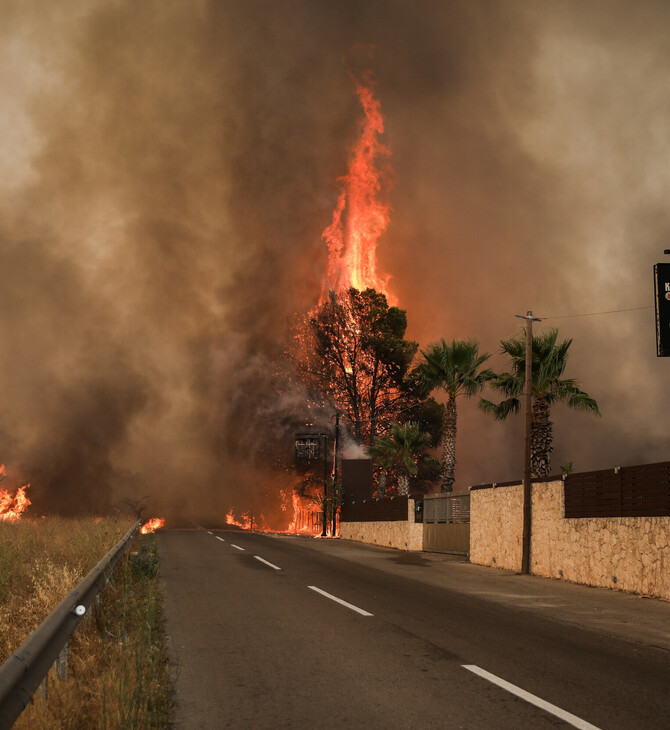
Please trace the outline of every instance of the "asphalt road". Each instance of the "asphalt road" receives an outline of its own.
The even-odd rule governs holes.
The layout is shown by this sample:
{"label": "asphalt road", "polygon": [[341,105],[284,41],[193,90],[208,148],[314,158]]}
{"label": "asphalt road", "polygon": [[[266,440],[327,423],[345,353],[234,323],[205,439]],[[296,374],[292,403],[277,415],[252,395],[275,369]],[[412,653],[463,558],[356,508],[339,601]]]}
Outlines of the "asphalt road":
{"label": "asphalt road", "polygon": [[[167,625],[177,672],[176,728],[552,728],[670,728],[670,651],[629,640],[563,620],[542,608],[546,600],[518,606],[513,598],[492,601],[481,588],[500,571],[481,569],[477,591],[467,584],[466,572],[458,579],[435,578],[429,561],[417,555],[334,541],[222,531],[161,531],[158,536]],[[595,592],[604,601],[602,590],[573,587]]]}

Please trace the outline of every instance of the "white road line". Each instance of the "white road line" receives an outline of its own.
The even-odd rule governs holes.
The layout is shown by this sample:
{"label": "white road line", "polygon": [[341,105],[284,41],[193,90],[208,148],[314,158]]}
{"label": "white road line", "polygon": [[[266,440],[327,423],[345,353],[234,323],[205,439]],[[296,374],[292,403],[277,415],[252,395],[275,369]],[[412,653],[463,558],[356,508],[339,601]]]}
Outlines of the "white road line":
{"label": "white road line", "polygon": [[315,586],[307,586],[312,590],[354,611],[364,616],[373,616],[373,614],[368,612],[349,603],[331,594],[330,594]]}
{"label": "white road line", "polygon": [[237,550],[243,551],[246,549],[244,548],[239,546],[231,543],[231,547],[238,549]]}
{"label": "white road line", "polygon": [[463,668],[483,678],[531,704],[532,704],[561,719],[567,723],[580,730],[600,730],[596,726],[522,689],[475,665],[462,665]]}
{"label": "white road line", "polygon": [[281,570],[281,568],[268,561],[257,555],[255,555],[254,558],[265,564],[270,567],[276,570]]}
{"label": "white road line", "polygon": [[216,538],[217,539],[223,542],[225,542],[225,540],[219,536],[215,536]]}
{"label": "white road line", "polygon": [[207,531],[208,533],[208,534],[212,535],[213,533],[211,531]]}

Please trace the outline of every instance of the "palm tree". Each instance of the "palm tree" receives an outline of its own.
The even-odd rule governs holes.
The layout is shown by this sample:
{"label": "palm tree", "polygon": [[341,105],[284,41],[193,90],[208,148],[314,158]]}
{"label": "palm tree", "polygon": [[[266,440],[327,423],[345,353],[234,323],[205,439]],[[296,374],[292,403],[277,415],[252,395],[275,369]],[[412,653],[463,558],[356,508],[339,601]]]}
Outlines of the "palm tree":
{"label": "palm tree", "polygon": [[[550,455],[553,450],[553,437],[550,409],[554,403],[563,402],[572,408],[601,416],[596,401],[580,388],[580,384],[575,379],[561,379],[567,363],[568,351],[573,339],[567,339],[557,344],[558,330],[553,328],[540,335],[533,336],[532,347],[532,405],[531,428],[531,475],[535,478],[548,475],[550,467]],[[512,413],[518,413],[520,405],[519,397],[523,394],[525,386],[525,371],[526,337],[524,333],[516,338],[501,341],[501,351],[511,359],[510,371],[495,376],[490,384],[507,398],[497,405],[482,398],[480,405],[484,411],[491,413],[498,420],[504,420]]]}
{"label": "palm tree", "polygon": [[393,465],[395,454],[394,447],[390,444],[386,442],[377,436],[375,446],[368,449],[368,455],[373,457],[380,469],[377,492],[378,498],[383,498],[386,493],[386,487],[388,471]]}
{"label": "palm tree", "polygon": [[418,424],[410,422],[401,425],[396,423],[391,424],[391,431],[388,435],[376,438],[375,445],[367,448],[366,453],[382,466],[384,478],[379,491],[384,490],[386,470],[392,465],[399,466],[399,493],[405,495],[409,495],[409,478],[417,474],[418,468],[417,463],[430,447],[430,435],[420,431]]}
{"label": "palm tree", "polygon": [[484,384],[495,375],[491,370],[481,370],[482,366],[491,356],[486,353],[479,355],[479,343],[475,340],[453,340],[449,345],[443,338],[438,342],[430,344],[426,351],[421,351],[422,359],[414,369],[412,376],[426,392],[441,388],[448,395],[444,413],[444,427],[440,445],[441,457],[441,488],[443,492],[452,491],[455,477],[457,425],[457,396],[471,397],[480,392]]}

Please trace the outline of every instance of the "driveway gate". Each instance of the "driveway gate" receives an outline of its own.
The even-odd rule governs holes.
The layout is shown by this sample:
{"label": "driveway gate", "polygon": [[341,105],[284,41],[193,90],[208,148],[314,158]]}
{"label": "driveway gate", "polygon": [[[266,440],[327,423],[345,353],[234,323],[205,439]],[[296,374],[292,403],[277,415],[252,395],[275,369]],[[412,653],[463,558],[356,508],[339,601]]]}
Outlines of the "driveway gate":
{"label": "driveway gate", "polygon": [[423,523],[423,550],[428,551],[469,555],[470,547],[470,493],[466,491],[428,495],[424,496]]}

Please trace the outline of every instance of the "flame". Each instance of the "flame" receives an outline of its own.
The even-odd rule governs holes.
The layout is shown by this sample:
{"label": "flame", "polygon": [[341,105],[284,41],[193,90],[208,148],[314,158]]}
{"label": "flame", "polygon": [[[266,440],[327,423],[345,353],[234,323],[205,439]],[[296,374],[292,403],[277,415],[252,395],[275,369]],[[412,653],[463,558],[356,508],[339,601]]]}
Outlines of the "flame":
{"label": "flame", "polygon": [[241,517],[237,518],[232,507],[226,515],[226,524],[235,526],[249,530],[255,530],[263,532],[268,532],[273,531],[271,527],[268,524],[263,514],[254,514],[252,519],[251,514],[247,512],[243,513]]}
{"label": "flame", "polygon": [[226,524],[240,527],[244,529],[251,529],[251,520],[248,514],[243,514],[240,522],[235,516],[232,508],[226,515]]}
{"label": "flame", "polygon": [[140,529],[141,534],[145,534],[152,533],[161,528],[165,526],[165,520],[162,518],[150,518]]}
{"label": "flame", "polygon": [[[30,485],[26,484],[16,490],[14,495],[4,489],[0,489],[0,521],[14,522],[20,519],[21,515],[31,503],[26,495],[26,491]],[[4,467],[0,474],[4,475]]]}
{"label": "flame", "polygon": [[329,262],[321,303],[325,301],[328,291],[342,292],[352,287],[361,290],[372,288],[385,294],[390,303],[394,303],[394,298],[388,290],[388,277],[380,277],[376,270],[376,253],[377,241],[387,227],[390,217],[390,206],[378,198],[388,184],[389,165],[384,172],[379,165],[390,158],[390,150],[378,140],[385,130],[379,102],[374,95],[374,80],[370,72],[357,77],[352,77],[364,114],[360,124],[360,134],[351,151],[347,174],[339,180],[341,189],[331,225],[321,234],[329,249]]}
{"label": "flame", "polygon": [[[291,491],[291,498],[292,518],[287,529],[283,532],[293,534],[299,533],[312,535],[321,533],[320,512],[316,510],[313,500],[305,500],[295,491]],[[283,490],[282,495],[287,503],[287,494],[288,490]],[[288,504],[286,504],[284,509],[288,509]]]}

